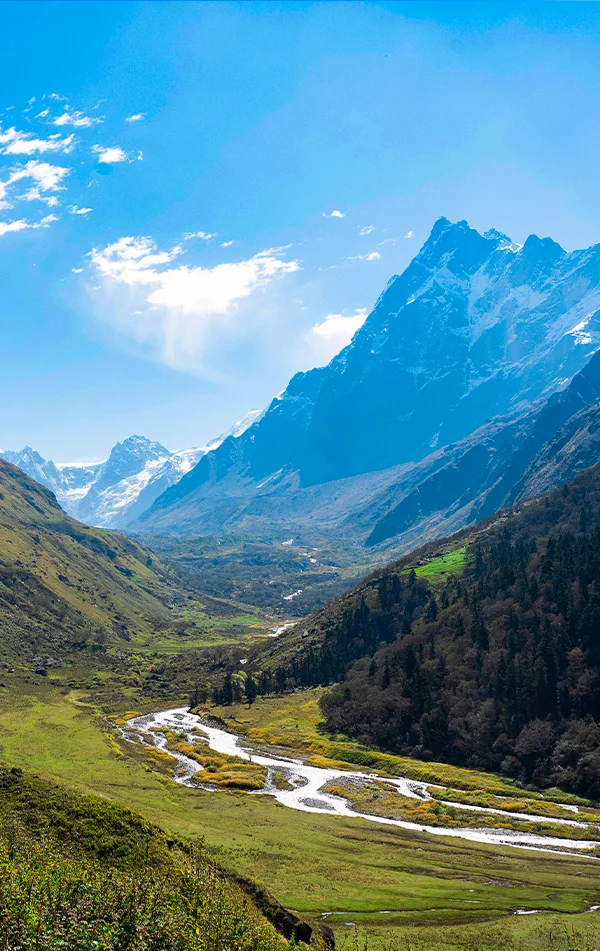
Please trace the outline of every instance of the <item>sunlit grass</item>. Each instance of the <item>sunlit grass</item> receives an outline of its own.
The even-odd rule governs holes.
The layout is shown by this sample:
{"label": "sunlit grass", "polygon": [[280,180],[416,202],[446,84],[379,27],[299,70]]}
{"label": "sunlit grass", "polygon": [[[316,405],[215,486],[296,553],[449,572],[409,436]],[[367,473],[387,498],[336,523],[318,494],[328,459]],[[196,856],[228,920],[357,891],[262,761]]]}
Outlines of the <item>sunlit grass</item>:
{"label": "sunlit grass", "polygon": [[[424,578],[434,585],[438,583],[446,581],[450,575],[459,575],[464,568],[467,556],[467,547],[465,546],[431,558],[426,564],[415,566],[415,574],[419,577]],[[406,574],[410,572],[411,568],[403,570],[402,574]]]}

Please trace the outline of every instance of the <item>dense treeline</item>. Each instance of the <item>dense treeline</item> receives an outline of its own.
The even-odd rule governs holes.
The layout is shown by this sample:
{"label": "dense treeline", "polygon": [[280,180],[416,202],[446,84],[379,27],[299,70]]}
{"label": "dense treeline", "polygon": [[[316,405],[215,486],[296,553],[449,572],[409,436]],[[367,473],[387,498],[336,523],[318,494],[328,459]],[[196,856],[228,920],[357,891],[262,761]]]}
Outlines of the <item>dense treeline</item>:
{"label": "dense treeline", "polygon": [[[391,751],[500,771],[543,786],[554,785],[600,799],[600,469],[596,467],[554,493],[485,525],[471,542],[467,564],[461,575],[424,591],[414,575],[398,576],[396,567],[379,581],[367,615],[373,632],[401,625],[397,638],[377,651],[368,650],[322,702],[329,728]],[[359,620],[355,611],[350,621],[344,611],[337,622],[340,632]],[[416,590],[425,603],[411,613],[404,608],[411,604]]]}

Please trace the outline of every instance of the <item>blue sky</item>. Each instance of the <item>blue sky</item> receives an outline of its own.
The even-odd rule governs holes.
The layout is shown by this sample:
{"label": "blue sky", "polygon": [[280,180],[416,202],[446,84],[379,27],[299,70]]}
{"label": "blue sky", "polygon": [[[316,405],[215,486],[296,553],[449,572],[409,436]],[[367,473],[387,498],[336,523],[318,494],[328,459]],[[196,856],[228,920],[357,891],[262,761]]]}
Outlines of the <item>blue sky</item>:
{"label": "blue sky", "polygon": [[137,431],[177,449],[201,444],[280,391],[294,372],[324,363],[348,340],[391,276],[406,267],[438,217],[465,218],[481,231],[494,226],[521,242],[533,231],[573,248],[600,242],[600,180],[597,148],[600,113],[600,4],[575,2],[517,3],[184,3],[21,3],[2,3],[3,51],[0,61],[0,347],[1,448],[20,448],[26,442],[56,461],[103,457],[115,442]]}

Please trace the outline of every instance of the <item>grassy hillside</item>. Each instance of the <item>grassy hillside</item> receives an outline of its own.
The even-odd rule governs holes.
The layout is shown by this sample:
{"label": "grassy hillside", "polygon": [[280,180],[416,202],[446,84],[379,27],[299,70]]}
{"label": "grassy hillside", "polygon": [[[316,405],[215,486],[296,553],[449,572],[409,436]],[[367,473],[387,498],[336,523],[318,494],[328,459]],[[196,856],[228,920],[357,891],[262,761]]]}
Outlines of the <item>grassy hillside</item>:
{"label": "grassy hillside", "polygon": [[220,669],[226,656],[233,663],[246,644],[266,633],[270,622],[248,607],[190,593],[160,559],[122,534],[86,527],[65,514],[51,493],[10,464],[0,459],[0,683],[7,687],[11,679],[34,680],[45,676],[59,687],[83,686],[106,696],[107,703],[131,697],[186,696],[197,683],[210,685],[213,669]]}
{"label": "grassy hillside", "polygon": [[[120,534],[85,527],[66,515],[50,492],[26,476],[21,470],[0,459],[0,604],[7,621],[37,614],[41,617],[38,626],[30,629],[30,643],[52,647],[60,636],[88,647],[101,647],[118,639],[127,640],[132,636],[169,623],[168,601],[170,580],[162,566],[155,565],[149,553]],[[5,645],[23,652],[22,633],[18,643]]]}
{"label": "grassy hillside", "polygon": [[42,951],[59,948],[134,951],[281,951],[289,944],[244,893],[251,890],[279,927],[295,938],[311,936],[309,931],[299,920],[285,912],[262,888],[227,876],[201,844],[192,848],[167,837],[163,831],[130,811],[96,797],[76,793],[13,768],[0,769],[0,941],[3,948]]}

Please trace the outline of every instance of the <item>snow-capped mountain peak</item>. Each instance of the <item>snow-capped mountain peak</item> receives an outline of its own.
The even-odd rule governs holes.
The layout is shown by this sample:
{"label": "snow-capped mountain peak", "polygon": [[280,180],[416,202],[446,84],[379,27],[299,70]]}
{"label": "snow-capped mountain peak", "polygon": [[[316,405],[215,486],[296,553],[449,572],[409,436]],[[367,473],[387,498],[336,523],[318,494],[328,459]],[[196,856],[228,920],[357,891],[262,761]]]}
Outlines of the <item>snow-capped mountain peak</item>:
{"label": "snow-capped mountain peak", "polygon": [[29,446],[18,452],[10,451],[0,452],[1,456],[21,468],[29,475],[52,490],[65,510],[82,521],[103,527],[121,528],[138,516],[167,488],[175,483],[196,465],[201,457],[218,446],[229,436],[238,437],[261,415],[261,411],[252,410],[234,424],[230,430],[201,447],[172,451],[160,443],[139,435],[130,436],[113,447],[107,459],[98,463],[56,463],[45,459]]}
{"label": "snow-capped mountain peak", "polygon": [[463,219],[454,223],[443,217],[436,220],[430,235],[404,272],[389,281],[371,313],[351,341],[327,366],[294,375],[283,394],[273,400],[264,416],[233,445],[226,443],[200,460],[196,468],[158,499],[142,518],[144,529],[186,530],[190,523],[200,532],[219,522],[221,500],[237,499],[242,485],[246,507],[242,519],[248,519],[248,500],[268,487],[276,473],[291,474],[302,489],[417,462],[438,449],[465,438],[492,418],[520,408],[563,388],[600,347],[600,246],[569,252],[550,238],[530,235],[521,247],[496,228],[480,234]]}

